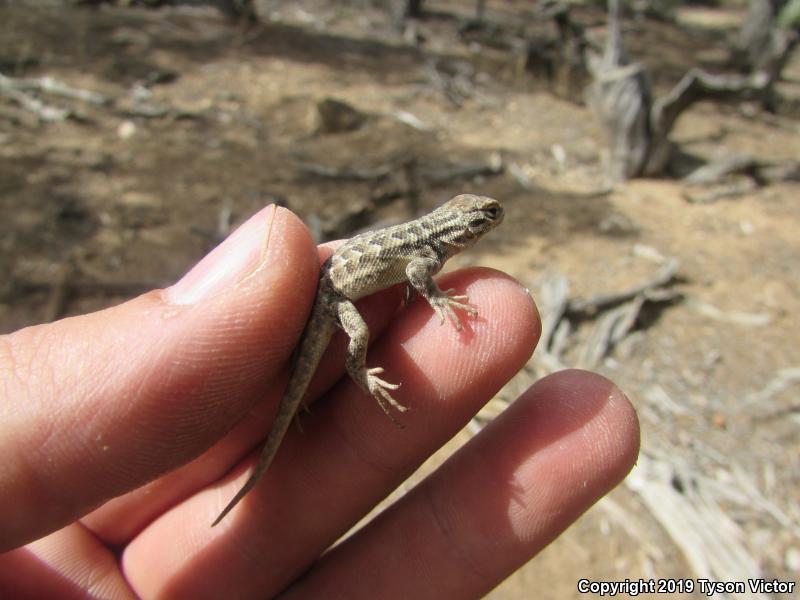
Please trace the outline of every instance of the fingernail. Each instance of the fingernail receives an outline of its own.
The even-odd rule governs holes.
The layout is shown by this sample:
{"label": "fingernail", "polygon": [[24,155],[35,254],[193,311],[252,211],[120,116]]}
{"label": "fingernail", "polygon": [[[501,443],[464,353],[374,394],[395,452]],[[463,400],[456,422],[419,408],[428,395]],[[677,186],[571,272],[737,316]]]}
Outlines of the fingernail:
{"label": "fingernail", "polygon": [[193,304],[208,298],[245,278],[260,266],[266,257],[268,235],[275,217],[276,207],[271,205],[259,211],[239,227],[225,240],[207,255],[175,284],[165,291],[166,300],[171,304],[184,305]]}

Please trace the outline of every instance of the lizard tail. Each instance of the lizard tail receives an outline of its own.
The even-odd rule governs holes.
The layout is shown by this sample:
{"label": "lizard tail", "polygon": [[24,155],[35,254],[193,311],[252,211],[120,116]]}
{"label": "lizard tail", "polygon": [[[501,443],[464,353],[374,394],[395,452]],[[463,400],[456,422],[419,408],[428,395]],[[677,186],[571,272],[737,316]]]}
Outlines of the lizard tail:
{"label": "lizard tail", "polygon": [[278,408],[273,424],[253,472],[243,486],[212,524],[212,528],[221,521],[255,485],[270,465],[286,432],[296,413],[336,326],[336,322],[323,305],[318,294],[311,315],[301,338],[290,378]]}

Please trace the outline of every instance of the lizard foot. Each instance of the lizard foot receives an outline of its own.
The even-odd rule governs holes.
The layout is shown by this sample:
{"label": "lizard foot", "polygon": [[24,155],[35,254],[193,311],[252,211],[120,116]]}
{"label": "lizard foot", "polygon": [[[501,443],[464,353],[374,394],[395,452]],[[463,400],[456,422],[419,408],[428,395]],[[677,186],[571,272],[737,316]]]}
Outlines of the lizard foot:
{"label": "lizard foot", "polygon": [[468,304],[469,299],[467,295],[452,295],[455,289],[448,289],[440,295],[434,296],[430,299],[430,303],[440,318],[442,325],[448,317],[458,332],[464,328],[454,308],[462,310],[474,318],[478,315],[478,310]]}
{"label": "lizard foot", "polygon": [[401,385],[389,383],[377,376],[385,371],[380,367],[366,369],[366,386],[368,391],[375,399],[386,414],[396,426],[403,427],[395,418],[389,408],[392,407],[400,412],[405,412],[408,408],[398,402],[391,396],[390,391],[398,389]]}

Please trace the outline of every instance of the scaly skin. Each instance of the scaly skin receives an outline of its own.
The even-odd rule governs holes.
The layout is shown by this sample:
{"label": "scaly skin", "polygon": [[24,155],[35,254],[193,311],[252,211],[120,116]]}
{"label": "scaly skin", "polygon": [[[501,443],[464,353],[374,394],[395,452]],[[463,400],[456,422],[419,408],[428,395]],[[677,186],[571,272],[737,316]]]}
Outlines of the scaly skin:
{"label": "scaly skin", "polygon": [[296,361],[285,392],[279,404],[277,414],[253,473],[211,526],[217,525],[243,497],[252,489],[271,463],[285,434],[297,411],[324,352],[338,324],[350,337],[345,364],[349,375],[360,387],[373,396],[387,415],[396,422],[390,407],[402,412],[407,409],[392,397],[391,392],[399,387],[378,377],[383,368],[366,368],[366,355],[370,331],[354,304],[356,300],[399,283],[409,283],[435,310],[443,323],[448,318],[459,331],[462,327],[456,308],[476,317],[477,312],[463,295],[452,295],[453,290],[442,291],[432,278],[450,257],[471,246],[484,234],[501,223],[504,215],[503,206],[495,199],[467,194],[455,197],[429,214],[410,222],[358,235],[341,245],[321,267],[319,285],[310,317],[300,341]]}

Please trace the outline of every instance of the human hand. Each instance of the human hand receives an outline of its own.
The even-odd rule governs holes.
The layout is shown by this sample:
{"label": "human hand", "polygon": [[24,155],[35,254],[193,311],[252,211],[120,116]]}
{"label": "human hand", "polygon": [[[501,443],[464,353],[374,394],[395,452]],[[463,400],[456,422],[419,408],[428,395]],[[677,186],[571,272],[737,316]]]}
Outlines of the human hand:
{"label": "human hand", "polygon": [[379,293],[360,304],[373,337],[367,364],[384,366],[392,382],[403,382],[397,397],[408,406],[401,431],[343,374],[344,338],[335,338],[312,384],[313,411],[302,418],[303,433],[292,427],[268,473],[219,527],[209,525],[247,476],[287,378],[287,361],[303,327],[315,290],[320,258],[304,226],[288,211],[268,207],[253,217],[171,289],[152,292],[105,311],[30,328],[0,338],[0,515],[0,589],[10,596],[48,597],[89,592],[105,597],[265,597],[281,591],[298,596],[364,596],[377,589],[386,597],[418,595],[480,596],[541,549],[627,474],[638,452],[638,424],[629,402],[609,381],[587,372],[565,371],[543,379],[425,481],[347,541],[319,556],[466,422],[528,360],[539,334],[538,316],[529,295],[511,278],[487,269],[469,269],[444,276],[442,285],[466,292],[480,313],[460,335],[442,327],[426,303],[415,303],[398,315],[399,289]]}

